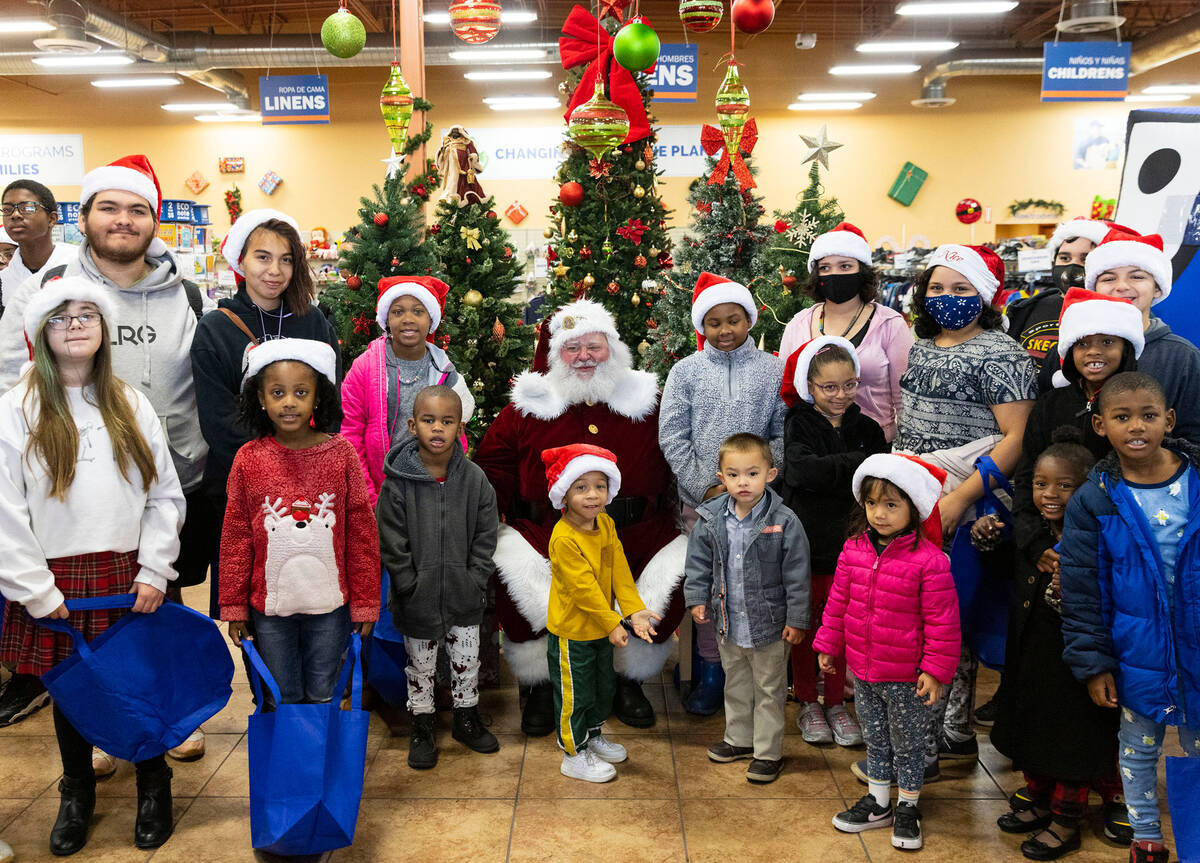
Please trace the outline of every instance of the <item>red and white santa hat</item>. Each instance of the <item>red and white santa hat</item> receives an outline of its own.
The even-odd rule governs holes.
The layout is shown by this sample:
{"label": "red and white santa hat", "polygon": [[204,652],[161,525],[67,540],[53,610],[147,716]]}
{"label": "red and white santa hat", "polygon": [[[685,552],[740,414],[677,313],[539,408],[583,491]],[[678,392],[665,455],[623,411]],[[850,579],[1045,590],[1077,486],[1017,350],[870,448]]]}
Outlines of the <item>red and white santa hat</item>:
{"label": "red and white santa hat", "polygon": [[619,491],[621,478],[616,455],[608,449],[588,444],[571,444],[542,451],[542,461],[545,466],[549,497],[553,506],[560,510],[564,509],[564,498],[573,483],[586,473],[597,471],[605,474],[608,479],[608,495],[606,503],[612,503]]}
{"label": "red and white santa hat", "polygon": [[861,373],[860,362],[854,345],[844,337],[829,335],[821,335],[805,343],[795,350],[786,360],[781,389],[781,396],[785,403],[790,407],[802,400],[812,404],[814,399],[808,387],[808,373],[811,364],[816,355],[833,346],[841,347],[848,352],[853,363],[856,375]]}
{"label": "red and white santa hat", "polygon": [[868,476],[885,479],[903,490],[913,502],[922,521],[928,519],[934,511],[942,492],[946,477],[945,471],[913,455],[888,453],[871,455],[863,461],[855,472],[852,481],[852,490],[856,500],[862,504],[861,490],[864,481]]}
{"label": "red and white santa hat", "polygon": [[447,284],[436,278],[428,276],[406,276],[385,277],[378,282],[377,323],[386,333],[388,314],[392,304],[400,297],[409,296],[417,298],[425,307],[431,319],[430,336],[435,332],[442,318],[449,289]]}
{"label": "red and white santa hat", "polygon": [[1059,247],[1065,242],[1081,238],[1085,238],[1098,245],[1111,228],[1113,223],[1106,221],[1088,219],[1084,217],[1077,217],[1059,225],[1055,230],[1047,244],[1052,260],[1056,257]]}
{"label": "red and white santa hat", "polygon": [[81,276],[69,276],[50,280],[30,297],[23,311],[22,322],[28,349],[32,359],[32,346],[36,335],[46,318],[60,306],[71,301],[89,302],[95,305],[100,312],[111,333],[115,331],[117,320],[117,312],[112,296],[106,287]]}
{"label": "red and white santa hat", "polygon": [[549,322],[550,341],[549,346],[551,359],[558,355],[564,343],[568,340],[592,333],[602,333],[612,342],[620,341],[613,316],[601,305],[588,299],[580,299],[566,305],[554,313]]}
{"label": "red and white santa hat", "polygon": [[[106,165],[94,169],[86,174],[81,185],[81,203],[87,204],[101,191],[113,189],[129,192],[145,199],[154,211],[156,223],[160,219],[162,198],[161,189],[156,173],[145,155],[135,154],[122,157]],[[148,256],[159,257],[167,253],[167,245],[156,235],[147,250]]]}
{"label": "red and white santa hat", "polygon": [[4,228],[0,225],[0,244],[5,244],[14,246],[18,245],[10,236]]}
{"label": "red and white santa hat", "polygon": [[268,340],[256,346],[251,346],[246,353],[246,365],[243,376],[243,380],[250,378],[272,363],[283,361],[297,361],[307,365],[326,378],[336,387],[336,358],[334,350],[328,343],[312,339],[296,338],[284,338]]}
{"label": "red and white santa hat", "polygon": [[692,321],[698,336],[698,348],[703,349],[703,322],[705,317],[715,306],[725,303],[734,303],[740,305],[746,312],[752,328],[757,321],[758,311],[756,302],[746,286],[706,271],[698,277],[694,290],[691,311]]}
{"label": "red and white santa hat", "polygon": [[811,245],[808,258],[808,271],[812,273],[820,259],[832,255],[837,255],[853,258],[868,266],[872,264],[872,250],[863,233],[857,226],[843,221],[829,231],[818,236]]}
{"label": "red and white santa hat", "polygon": [[992,251],[982,246],[970,246],[955,244],[945,244],[938,247],[926,262],[926,271],[938,266],[943,266],[953,270],[966,278],[979,293],[985,304],[990,304],[1004,281],[1004,265],[1000,258]]}
{"label": "red and white santa hat", "polygon": [[1129,229],[1118,226],[1109,231],[1095,249],[1090,252],[1085,262],[1085,289],[1094,290],[1098,277],[1104,272],[1115,268],[1129,266],[1136,267],[1151,275],[1162,293],[1151,301],[1154,305],[1169,297],[1173,278],[1171,261],[1164,251],[1163,238],[1158,234],[1141,235]]}
{"label": "red and white santa hat", "polygon": [[[1124,339],[1132,345],[1135,358],[1140,357],[1145,344],[1144,326],[1141,313],[1128,299],[1108,296],[1073,286],[1065,296],[1059,320],[1059,333],[1058,348],[1061,364],[1064,368],[1071,360],[1070,353],[1074,344],[1085,337],[1098,334],[1117,336]],[[1070,384],[1061,368],[1052,375],[1054,387],[1064,387]]]}
{"label": "red and white santa hat", "polygon": [[245,252],[245,246],[254,230],[267,221],[276,220],[285,222],[299,234],[299,224],[291,217],[280,211],[268,208],[263,208],[250,211],[240,216],[232,226],[222,242],[220,250],[232,270],[239,275],[245,276],[241,262]]}

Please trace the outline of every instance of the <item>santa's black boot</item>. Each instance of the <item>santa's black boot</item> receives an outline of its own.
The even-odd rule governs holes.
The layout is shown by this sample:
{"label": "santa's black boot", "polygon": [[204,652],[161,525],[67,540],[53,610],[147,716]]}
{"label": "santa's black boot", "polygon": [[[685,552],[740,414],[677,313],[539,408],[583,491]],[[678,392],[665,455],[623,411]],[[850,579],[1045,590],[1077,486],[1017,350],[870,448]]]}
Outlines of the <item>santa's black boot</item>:
{"label": "santa's black boot", "polygon": [[526,704],[522,713],[521,729],[526,735],[536,737],[546,736],[554,732],[556,725],[556,716],[554,704],[554,694],[552,684],[548,681],[533,685],[529,690]]}
{"label": "santa's black boot", "polygon": [[622,675],[617,675],[613,704],[613,712],[622,723],[637,728],[648,728],[654,726],[656,720],[653,708],[643,691],[640,682],[627,678]]}

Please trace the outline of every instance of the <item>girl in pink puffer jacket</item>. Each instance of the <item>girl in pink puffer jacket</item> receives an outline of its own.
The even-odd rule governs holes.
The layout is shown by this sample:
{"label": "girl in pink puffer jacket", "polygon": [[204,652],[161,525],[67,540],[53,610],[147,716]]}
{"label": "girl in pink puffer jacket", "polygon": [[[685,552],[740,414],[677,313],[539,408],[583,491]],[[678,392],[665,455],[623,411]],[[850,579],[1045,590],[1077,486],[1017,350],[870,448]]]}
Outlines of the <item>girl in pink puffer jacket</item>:
{"label": "girl in pink puffer jacket", "polygon": [[[856,679],[856,708],[867,748],[867,772],[870,793],[833,819],[834,827],[846,833],[893,826],[892,845],[904,849],[922,848],[918,800],[924,779],[924,739],[931,716],[929,710],[953,679],[960,652],[958,603],[946,553],[922,535],[922,522],[937,518],[936,509],[945,473],[910,455],[879,454],[868,457],[855,472],[851,486],[861,509],[855,524],[860,528],[845,544],[836,566],[833,583],[813,645],[823,671],[832,671],[834,658],[843,654]],[[889,789],[894,778],[899,789],[899,801],[893,813]]]}

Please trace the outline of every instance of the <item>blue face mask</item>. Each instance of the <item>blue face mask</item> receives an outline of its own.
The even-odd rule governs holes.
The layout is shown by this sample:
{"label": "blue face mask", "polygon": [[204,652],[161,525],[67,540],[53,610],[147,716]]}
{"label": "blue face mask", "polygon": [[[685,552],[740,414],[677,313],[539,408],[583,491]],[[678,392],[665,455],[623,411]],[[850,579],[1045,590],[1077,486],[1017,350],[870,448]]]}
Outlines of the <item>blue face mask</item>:
{"label": "blue face mask", "polygon": [[938,325],[945,330],[959,330],[971,324],[981,313],[983,306],[982,299],[978,294],[969,296],[959,296],[946,294],[932,297],[926,297],[924,301],[926,310]]}

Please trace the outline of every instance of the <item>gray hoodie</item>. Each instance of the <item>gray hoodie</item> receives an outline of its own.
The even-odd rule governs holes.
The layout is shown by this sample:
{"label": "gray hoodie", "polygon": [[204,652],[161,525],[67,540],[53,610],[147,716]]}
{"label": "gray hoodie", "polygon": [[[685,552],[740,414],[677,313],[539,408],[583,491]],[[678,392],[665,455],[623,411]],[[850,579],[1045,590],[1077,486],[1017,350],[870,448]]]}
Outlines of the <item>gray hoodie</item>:
{"label": "gray hoodie", "polygon": [[[146,260],[154,269],[130,289],[121,289],[97,270],[86,242],[79,247],[78,257],[67,265],[66,275],[79,275],[111,289],[119,323],[110,335],[115,375],[147,395],[164,428],[175,467],[184,492],[192,491],[201,481],[208,449],[200,430],[189,353],[198,321],[189,304],[178,263],[170,253]],[[33,276],[18,287],[0,320],[0,394],[14,387],[29,356],[21,322],[28,298],[41,288],[41,276]]]}

